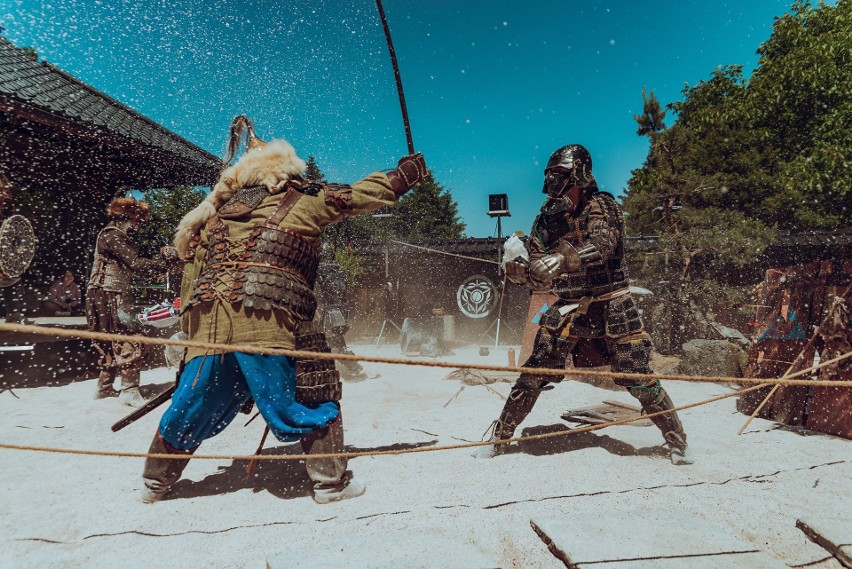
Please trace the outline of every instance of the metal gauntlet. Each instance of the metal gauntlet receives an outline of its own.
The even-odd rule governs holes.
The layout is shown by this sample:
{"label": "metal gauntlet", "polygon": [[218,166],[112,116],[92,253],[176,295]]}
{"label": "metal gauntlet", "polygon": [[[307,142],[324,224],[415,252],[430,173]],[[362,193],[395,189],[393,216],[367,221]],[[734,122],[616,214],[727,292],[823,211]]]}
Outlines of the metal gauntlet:
{"label": "metal gauntlet", "polygon": [[549,283],[560,273],[564,257],[557,253],[542,256],[541,258],[533,260],[529,263],[529,275],[531,279],[544,283]]}
{"label": "metal gauntlet", "polygon": [[578,271],[582,266],[582,257],[579,253],[570,243],[563,241],[557,246],[557,252],[562,258],[561,268],[563,273],[570,273]]}
{"label": "metal gauntlet", "polygon": [[576,251],[578,258],[578,262],[585,266],[602,263],[602,257],[597,247],[592,244],[587,244]]}
{"label": "metal gauntlet", "polygon": [[505,263],[505,267],[506,275],[507,279],[514,283],[522,285],[528,284],[530,280],[529,271],[529,263],[524,259],[520,257]]}

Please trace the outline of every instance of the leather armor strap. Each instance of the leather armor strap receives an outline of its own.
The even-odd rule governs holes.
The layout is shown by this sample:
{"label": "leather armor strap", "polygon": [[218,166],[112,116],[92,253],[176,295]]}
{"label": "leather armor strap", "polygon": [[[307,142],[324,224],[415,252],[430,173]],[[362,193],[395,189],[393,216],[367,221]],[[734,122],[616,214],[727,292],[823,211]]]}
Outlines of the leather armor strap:
{"label": "leather armor strap", "polygon": [[629,287],[625,287],[614,291],[595,296],[578,298],[560,298],[564,301],[570,303],[584,303],[586,304],[600,302],[606,302],[625,295],[629,293],[630,291]]}
{"label": "leather armor strap", "polygon": [[281,198],[275,211],[267,220],[264,225],[268,227],[277,228],[281,222],[290,212],[302,196],[303,194],[290,186]]}

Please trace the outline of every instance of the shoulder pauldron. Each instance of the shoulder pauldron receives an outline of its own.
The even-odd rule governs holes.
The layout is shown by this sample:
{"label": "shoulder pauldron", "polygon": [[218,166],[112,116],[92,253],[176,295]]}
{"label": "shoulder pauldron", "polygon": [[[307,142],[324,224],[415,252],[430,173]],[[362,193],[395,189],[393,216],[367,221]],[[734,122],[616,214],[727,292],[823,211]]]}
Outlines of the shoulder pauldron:
{"label": "shoulder pauldron", "polygon": [[232,219],[241,217],[253,211],[264,199],[270,195],[268,189],[264,186],[253,186],[238,190],[229,201],[224,204],[218,211],[219,218]]}

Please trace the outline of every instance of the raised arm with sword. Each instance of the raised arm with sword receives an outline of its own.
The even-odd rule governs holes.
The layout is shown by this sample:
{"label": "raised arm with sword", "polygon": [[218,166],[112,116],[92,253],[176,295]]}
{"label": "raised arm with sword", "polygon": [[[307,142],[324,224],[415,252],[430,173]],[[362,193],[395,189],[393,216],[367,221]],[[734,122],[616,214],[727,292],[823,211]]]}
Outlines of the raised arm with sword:
{"label": "raised arm with sword", "polygon": [[[378,10],[387,42],[397,88],[409,155],[421,156],[415,151],[400,73],[390,31],[381,0],[376,0]],[[171,399],[178,386],[178,381],[184,369],[184,363],[181,362],[176,378],[175,384],[169,387],[137,409],[117,422],[112,427],[112,431],[116,432],[144,416]],[[248,403],[241,411],[248,413],[251,407]],[[223,170],[230,162],[232,156],[223,163]]]}

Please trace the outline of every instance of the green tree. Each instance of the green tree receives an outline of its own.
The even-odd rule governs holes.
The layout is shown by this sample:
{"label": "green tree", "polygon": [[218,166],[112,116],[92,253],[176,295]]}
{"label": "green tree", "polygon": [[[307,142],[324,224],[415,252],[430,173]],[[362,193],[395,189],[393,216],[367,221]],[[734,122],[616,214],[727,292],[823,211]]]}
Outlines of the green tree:
{"label": "green tree", "polygon": [[153,255],[163,246],[172,244],[174,233],[179,222],[185,214],[203,201],[205,195],[202,190],[185,186],[180,186],[169,189],[154,189],[146,191],[143,200],[149,204],[151,219],[140,227],[138,241],[141,252],[146,255]]}
{"label": "green tree", "polygon": [[661,252],[646,263],[647,275],[664,273],[672,289],[666,293],[678,311],[688,317],[695,305],[704,309],[735,296],[737,291],[717,285],[729,273],[752,262],[778,230],[791,232],[848,227],[852,165],[852,58],[852,0],[840,0],[834,5],[797,0],[788,13],[776,19],[771,37],[758,48],[759,61],[749,80],[744,79],[740,65],[716,68],[708,79],[684,88],[682,99],[667,106],[676,117],[670,128],[663,121],[666,114],[653,94],[643,93],[643,114],[636,117],[639,136],[649,136],[649,153],[644,165],[632,173],[624,203],[630,234],[660,234]]}
{"label": "green tree", "polygon": [[[702,131],[704,120],[688,121],[689,113],[681,114],[669,129],[663,121],[665,114],[653,93],[648,96],[643,91],[643,114],[635,117],[638,125],[637,134],[650,137],[650,147],[645,166],[633,172],[624,204],[631,234],[655,234],[660,236],[658,254],[647,259],[639,276],[656,280],[665,302],[655,324],[657,347],[668,352],[676,351],[684,340],[702,333],[710,310],[721,302],[728,303],[740,299],[735,290],[717,285],[718,277],[725,271],[741,268],[754,261],[772,237],[774,231],[758,220],[750,218],[737,209],[720,207],[730,192],[728,176],[719,158],[706,155],[712,150],[702,144],[711,135]],[[716,98],[736,84],[737,69],[717,70],[711,81],[696,88],[696,98]],[[696,103],[688,93],[685,101],[690,104]]]}
{"label": "green tree", "polygon": [[393,233],[397,238],[415,240],[456,239],[465,236],[465,226],[458,214],[458,205],[449,192],[429,173],[422,183],[406,194],[400,199],[393,212]]}
{"label": "green tree", "polygon": [[306,163],[306,169],[304,175],[305,178],[322,183],[324,183],[327,181],[324,175],[321,171],[318,165],[314,156],[310,155]]}
{"label": "green tree", "polygon": [[764,205],[764,215],[786,229],[831,229],[848,225],[850,196],[852,184],[852,119],[852,0],[839,0],[834,7],[821,2],[815,7],[809,2],[799,0],[794,3],[791,12],[776,20],[771,37],[757,49],[761,59],[748,84],[749,97],[747,109],[751,125],[765,134],[764,143],[775,150],[771,170],[778,191],[769,196]]}

